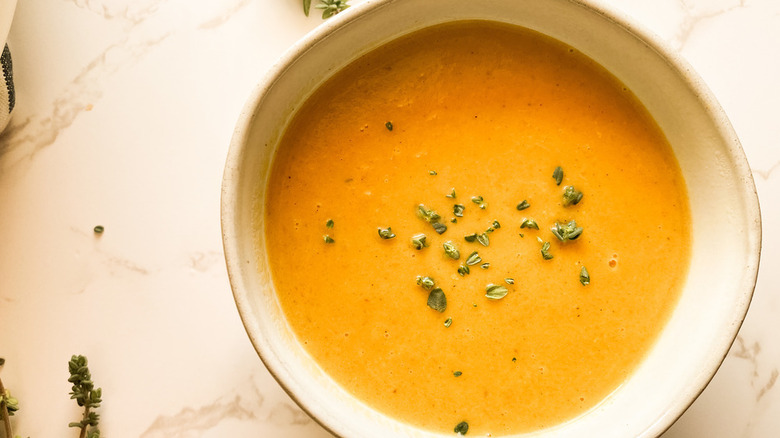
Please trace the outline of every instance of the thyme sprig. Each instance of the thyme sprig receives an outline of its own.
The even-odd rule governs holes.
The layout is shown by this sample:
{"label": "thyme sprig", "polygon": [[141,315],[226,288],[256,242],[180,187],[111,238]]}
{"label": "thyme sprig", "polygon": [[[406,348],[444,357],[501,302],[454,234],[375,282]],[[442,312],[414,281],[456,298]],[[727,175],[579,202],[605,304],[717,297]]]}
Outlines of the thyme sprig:
{"label": "thyme sprig", "polygon": [[69,427],[81,428],[79,438],[97,438],[101,435],[98,428],[99,416],[93,409],[98,408],[102,400],[102,388],[94,388],[94,383],[91,379],[91,374],[88,368],[87,358],[81,355],[73,355],[68,363],[70,375],[68,382],[72,383],[71,399],[75,399],[78,405],[84,408],[81,421],[69,423]]}
{"label": "thyme sprig", "polygon": [[[322,10],[322,19],[326,19],[341,12],[349,7],[348,0],[320,0],[320,4],[315,5],[315,8]],[[303,0],[303,10],[305,15],[308,16],[310,11],[312,0]],[[392,130],[389,126],[388,129]]]}
{"label": "thyme sprig", "polygon": [[[18,400],[13,397],[8,389],[4,387],[1,378],[0,380],[0,416],[2,420],[5,432],[5,436],[9,438],[13,436],[9,417],[14,415],[14,414],[19,408]],[[0,358],[0,368],[5,364],[5,358]]]}

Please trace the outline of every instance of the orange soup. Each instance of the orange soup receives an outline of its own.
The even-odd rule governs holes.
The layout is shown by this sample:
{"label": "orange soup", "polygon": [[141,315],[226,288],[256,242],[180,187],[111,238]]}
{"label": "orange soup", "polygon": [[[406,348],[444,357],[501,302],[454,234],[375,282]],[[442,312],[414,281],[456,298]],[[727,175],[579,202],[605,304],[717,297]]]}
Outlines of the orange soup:
{"label": "orange soup", "polygon": [[427,29],[402,37],[357,59],[322,85],[297,112],[280,141],[267,187],[266,205],[258,207],[258,238],[266,239],[267,253],[278,299],[292,329],[309,354],[334,380],[367,404],[396,419],[431,431],[496,437],[555,426],[594,407],[624,382],[655,342],[677,300],[689,266],[690,216],[684,180],[672,151],[662,132],[631,92],[613,76],[580,52],[530,30],[483,22],[460,22]]}

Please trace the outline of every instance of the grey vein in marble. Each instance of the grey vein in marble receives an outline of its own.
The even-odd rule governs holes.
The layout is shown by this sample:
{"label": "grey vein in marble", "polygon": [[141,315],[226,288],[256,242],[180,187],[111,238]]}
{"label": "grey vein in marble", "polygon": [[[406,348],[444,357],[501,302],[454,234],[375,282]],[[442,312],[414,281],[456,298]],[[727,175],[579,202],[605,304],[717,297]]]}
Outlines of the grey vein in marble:
{"label": "grey vein in marble", "polygon": [[694,7],[690,4],[691,2],[684,0],[680,0],[680,4],[684,13],[684,17],[683,21],[680,25],[677,33],[673,38],[671,42],[678,51],[684,48],[690,36],[701,22],[718,17],[729,12],[746,6],[746,0],[740,0],[735,4],[728,7],[712,10],[705,10],[700,12],[696,12]]}
{"label": "grey vein in marble", "polygon": [[[730,353],[731,356],[746,360],[752,365],[751,382],[751,386],[757,389],[756,396],[756,401],[759,401],[774,387],[780,372],[776,366],[772,369],[768,378],[764,380],[759,370],[759,356],[761,352],[761,345],[757,342],[747,345],[743,337],[738,336]],[[756,383],[762,380],[765,382],[758,384]]]}
{"label": "grey vein in marble", "polygon": [[141,438],[195,437],[200,436],[205,431],[214,427],[222,421],[232,418],[242,420],[254,418],[253,412],[242,405],[241,397],[237,394],[232,400],[226,401],[218,400],[211,404],[195,408],[186,407],[176,414],[169,416],[160,416],[141,434]]}
{"label": "grey vein in marble", "polygon": [[[103,91],[103,82],[117,72],[137,63],[154,48],[182,29],[171,29],[168,23],[172,19],[168,14],[159,12],[160,1],[148,5],[129,19],[132,23],[123,39],[110,44],[91,61],[65,88],[53,101],[48,113],[37,114],[21,120],[12,119],[6,130],[0,138],[0,157],[6,158],[6,166],[13,166],[24,160],[31,160],[41,150],[53,144],[61,133],[73,124],[76,119],[84,110],[102,97]],[[225,23],[249,2],[245,0],[239,0],[223,7],[219,13],[204,18],[194,25],[194,29],[211,29]],[[103,2],[86,2],[75,0],[74,5],[81,7],[85,4],[90,11],[98,11],[101,17],[110,18],[115,16]],[[11,150],[17,155],[13,160],[5,157]],[[156,25],[161,31],[145,24],[154,20]],[[171,13],[177,13],[181,10],[173,6]]]}
{"label": "grey vein in marble", "polygon": [[758,169],[754,168],[752,170],[754,175],[758,176],[764,180],[769,180],[774,172],[780,167],[780,160],[765,170]]}
{"label": "grey vein in marble", "polygon": [[70,0],[78,8],[87,10],[106,20],[122,20],[134,25],[143,21],[153,14],[159,7],[163,0],[120,0],[116,1],[104,0]]}

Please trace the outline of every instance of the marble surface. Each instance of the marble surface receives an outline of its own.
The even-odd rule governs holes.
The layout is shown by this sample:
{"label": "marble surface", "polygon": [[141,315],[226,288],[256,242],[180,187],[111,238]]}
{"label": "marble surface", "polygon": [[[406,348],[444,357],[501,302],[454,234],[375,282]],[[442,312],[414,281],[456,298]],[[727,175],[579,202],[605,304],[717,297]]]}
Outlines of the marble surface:
{"label": "marble surface", "polygon": [[[103,388],[102,433],[112,437],[213,437],[236,436],[325,438],[332,436],[296,407],[265,369],[247,338],[232,299],[222,254],[219,219],[220,184],[226,151],[239,112],[252,87],[286,48],[323,21],[316,13],[305,18],[299,0],[26,0],[19,2],[9,37],[15,69],[17,108],[8,130],[0,137],[0,356],[8,360],[0,375],[22,406],[13,423],[18,435],[36,437],[76,436],[66,425],[79,418],[79,409],[68,397],[67,362],[73,353],[89,357],[94,381]],[[776,437],[780,431],[780,339],[780,269],[780,235],[772,225],[780,221],[780,123],[776,122],[780,90],[780,0],[608,0],[601,3],[626,14],[680,51],[708,84],[731,119],[750,162],[761,202],[764,230],[762,264],[752,305],[737,339],[721,369],[699,399],[663,437],[755,438]],[[95,236],[93,226],[104,225],[105,233]]]}

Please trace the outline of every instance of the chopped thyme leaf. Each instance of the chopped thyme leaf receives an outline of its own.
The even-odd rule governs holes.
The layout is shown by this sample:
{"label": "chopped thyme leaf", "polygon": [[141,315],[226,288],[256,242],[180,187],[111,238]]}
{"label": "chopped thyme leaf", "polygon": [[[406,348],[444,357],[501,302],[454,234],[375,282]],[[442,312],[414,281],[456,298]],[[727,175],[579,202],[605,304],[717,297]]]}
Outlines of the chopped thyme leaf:
{"label": "chopped thyme leaf", "polygon": [[324,235],[323,238],[325,243],[331,244],[335,242],[335,240],[328,235]]}
{"label": "chopped thyme leaf", "polygon": [[96,234],[102,234],[105,230],[104,226],[102,225],[96,225],[95,227],[94,225],[93,232]]}
{"label": "chopped thyme leaf", "polygon": [[500,299],[505,297],[508,293],[508,289],[502,285],[488,284],[486,288],[486,297],[490,299]]}
{"label": "chopped thyme leaf", "polygon": [[572,186],[567,186],[564,188],[564,192],[562,196],[563,200],[563,206],[575,205],[579,203],[583,197],[583,193],[579,191]]}
{"label": "chopped thyme leaf", "polygon": [[452,188],[451,193],[447,195],[445,195],[446,197],[454,199],[457,197],[456,193],[455,188]]}
{"label": "chopped thyme leaf", "polygon": [[457,223],[457,219],[458,218],[454,217],[450,219],[450,222],[453,223]]}
{"label": "chopped thyme leaf", "polygon": [[505,281],[506,283],[511,285],[514,284],[514,279],[512,278],[505,278]]}
{"label": "chopped thyme leaf", "polygon": [[526,209],[530,207],[530,205],[527,200],[523,200],[522,202],[518,204],[516,208],[520,211]]}
{"label": "chopped thyme leaf", "polygon": [[553,255],[549,253],[550,243],[551,242],[544,242],[542,245],[541,249],[541,253],[543,257],[545,260],[549,260],[553,258],[554,257]]}
{"label": "chopped thyme leaf", "polygon": [[582,266],[579,277],[580,281],[583,286],[588,285],[590,282],[590,276],[585,266]]}
{"label": "chopped thyme leaf", "polygon": [[462,372],[460,371],[456,371],[453,373],[454,377],[460,377],[462,374]]}
{"label": "chopped thyme leaf", "polygon": [[438,173],[434,170],[430,170],[429,173],[429,175],[436,176],[437,174]]}
{"label": "chopped thyme leaf", "polygon": [[501,227],[499,222],[496,220],[495,219],[492,223],[492,228],[495,229],[499,229]]}
{"label": "chopped thyme leaf", "polygon": [[436,222],[441,219],[441,216],[433,210],[428,208],[423,204],[419,204],[417,211],[419,217],[430,223]]}
{"label": "chopped thyme leaf", "polygon": [[421,233],[413,236],[412,236],[411,240],[412,244],[415,249],[420,250],[423,248],[428,246],[428,244],[426,240],[426,235]]}
{"label": "chopped thyme leaf", "polygon": [[396,235],[392,232],[391,227],[387,227],[386,229],[378,228],[378,232],[379,236],[383,239],[391,239],[396,237]]}
{"label": "chopped thyme leaf", "polygon": [[450,317],[448,317],[445,321],[444,323],[445,327],[450,327],[452,323],[452,318]]}
{"label": "chopped thyme leaf", "polygon": [[472,242],[476,241],[477,237],[477,235],[478,234],[475,233],[471,234],[464,236],[464,239],[468,242]]}
{"label": "chopped thyme leaf", "polygon": [[385,127],[386,127],[388,131],[392,131],[393,130],[393,126],[392,122],[389,121],[385,123]]}
{"label": "chopped thyme leaf", "polygon": [[329,228],[333,228],[334,226],[334,221],[332,219],[328,219],[326,222],[326,227]]}
{"label": "chopped thyme leaf", "polygon": [[484,263],[481,266],[482,269],[488,269],[490,267],[490,263],[486,263],[488,262]]}
{"label": "chopped thyme leaf", "polygon": [[416,279],[416,283],[422,287],[427,290],[431,290],[435,286],[435,282],[434,279],[428,276],[417,276]]}
{"label": "chopped thyme leaf", "polygon": [[520,226],[521,229],[524,228],[534,229],[539,230],[539,227],[537,223],[534,219],[530,218],[524,218]]}
{"label": "chopped thyme leaf", "polygon": [[445,311],[447,306],[446,297],[442,289],[440,288],[435,288],[430,291],[427,302],[427,305],[433,309],[441,313]]}
{"label": "chopped thyme leaf", "polygon": [[489,238],[487,234],[488,233],[484,233],[477,235],[477,237],[476,238],[479,243],[486,247],[489,246]]}
{"label": "chopped thyme leaf", "polygon": [[469,427],[468,423],[464,421],[461,422],[455,426],[454,431],[456,433],[460,435],[466,435],[468,431]]}
{"label": "chopped thyme leaf", "polygon": [[463,276],[462,277],[470,273],[470,268],[466,265],[460,265],[457,271],[459,275]]}
{"label": "chopped thyme leaf", "polygon": [[484,200],[482,196],[473,196],[471,199],[472,202],[478,205],[482,204]]}
{"label": "chopped thyme leaf", "polygon": [[420,218],[431,224],[434,229],[438,234],[442,234],[447,230],[447,226],[440,222],[441,216],[433,210],[428,208],[423,204],[419,204],[417,209],[417,213]]}
{"label": "chopped thyme leaf", "polygon": [[463,217],[463,213],[465,209],[465,206],[461,204],[454,204],[453,209],[453,214],[457,217]]}
{"label": "chopped thyme leaf", "polygon": [[460,258],[460,254],[453,242],[449,241],[443,243],[443,246],[445,254],[449,257],[456,260]]}
{"label": "chopped thyme leaf", "polygon": [[553,173],[553,177],[556,181],[556,185],[560,185],[562,181],[564,175],[563,170],[559,165],[558,167],[556,167]]}
{"label": "chopped thyme leaf", "polygon": [[562,242],[570,240],[574,240],[578,238],[583,232],[583,228],[577,226],[576,221],[572,220],[568,224],[562,225],[557,222],[551,227],[551,232]]}
{"label": "chopped thyme leaf", "polygon": [[477,251],[473,251],[467,258],[466,261],[466,265],[471,266],[475,265],[481,262],[482,260]]}

